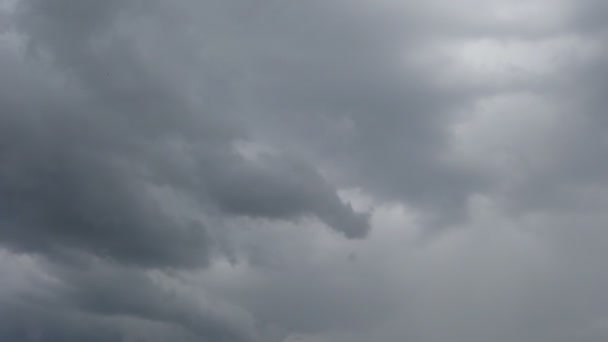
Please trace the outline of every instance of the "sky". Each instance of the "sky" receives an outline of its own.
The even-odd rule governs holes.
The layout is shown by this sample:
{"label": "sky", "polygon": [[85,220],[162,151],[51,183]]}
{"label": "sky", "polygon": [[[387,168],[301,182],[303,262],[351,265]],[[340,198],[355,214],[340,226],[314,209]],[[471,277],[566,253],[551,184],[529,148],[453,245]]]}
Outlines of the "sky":
{"label": "sky", "polygon": [[600,0],[173,0],[0,0],[0,341],[245,342],[601,342],[608,340],[608,135],[608,22],[608,3]]}

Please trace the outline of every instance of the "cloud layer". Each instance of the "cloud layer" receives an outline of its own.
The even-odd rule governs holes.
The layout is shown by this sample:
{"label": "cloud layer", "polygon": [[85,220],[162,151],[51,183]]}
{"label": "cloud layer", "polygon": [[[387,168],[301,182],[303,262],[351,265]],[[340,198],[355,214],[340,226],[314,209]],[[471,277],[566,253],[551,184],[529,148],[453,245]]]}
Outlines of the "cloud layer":
{"label": "cloud layer", "polygon": [[603,293],[608,277],[602,266],[608,241],[604,208],[608,203],[606,139],[607,28],[602,19],[607,7],[600,1],[394,1],[198,1],[0,0],[0,271],[6,281],[0,282],[0,339],[8,341],[268,341],[272,342],[379,341],[604,341],[608,335],[608,313]]}

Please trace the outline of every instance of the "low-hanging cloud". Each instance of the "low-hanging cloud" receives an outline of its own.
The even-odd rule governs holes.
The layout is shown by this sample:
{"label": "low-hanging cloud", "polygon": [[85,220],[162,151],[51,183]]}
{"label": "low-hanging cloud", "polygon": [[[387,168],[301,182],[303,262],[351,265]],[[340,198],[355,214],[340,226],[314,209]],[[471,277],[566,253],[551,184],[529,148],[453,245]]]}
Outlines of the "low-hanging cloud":
{"label": "low-hanging cloud", "polygon": [[473,341],[601,341],[608,335],[602,290],[608,282],[601,262],[605,257],[606,154],[605,150],[606,28],[601,19],[606,7],[599,1],[465,1],[460,5],[445,1],[240,1],[0,0],[0,271],[12,280],[0,284],[0,339],[10,341],[332,341],[407,340],[429,342],[451,339]]}

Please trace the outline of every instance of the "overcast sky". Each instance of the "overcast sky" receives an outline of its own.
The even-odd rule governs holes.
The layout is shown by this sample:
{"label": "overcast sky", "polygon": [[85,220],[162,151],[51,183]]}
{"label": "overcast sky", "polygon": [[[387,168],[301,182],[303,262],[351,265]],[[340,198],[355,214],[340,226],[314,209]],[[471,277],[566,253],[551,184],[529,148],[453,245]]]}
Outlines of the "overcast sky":
{"label": "overcast sky", "polygon": [[259,342],[601,342],[608,341],[608,55],[608,2],[599,0],[0,0],[0,342],[150,341]]}

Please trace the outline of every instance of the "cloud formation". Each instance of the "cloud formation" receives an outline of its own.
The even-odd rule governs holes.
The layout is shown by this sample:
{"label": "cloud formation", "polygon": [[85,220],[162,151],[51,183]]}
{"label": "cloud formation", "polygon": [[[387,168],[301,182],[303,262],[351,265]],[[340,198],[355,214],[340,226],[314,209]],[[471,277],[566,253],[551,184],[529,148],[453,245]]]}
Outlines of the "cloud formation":
{"label": "cloud formation", "polygon": [[602,19],[607,7],[600,1],[451,1],[336,0],[288,1],[178,0],[173,2],[124,0],[0,0],[0,270],[7,281],[0,282],[0,339],[8,341],[241,341],[245,342],[404,341],[604,341],[608,335],[608,314],[603,294],[608,278],[602,265],[606,255],[606,125],[607,28]]}

